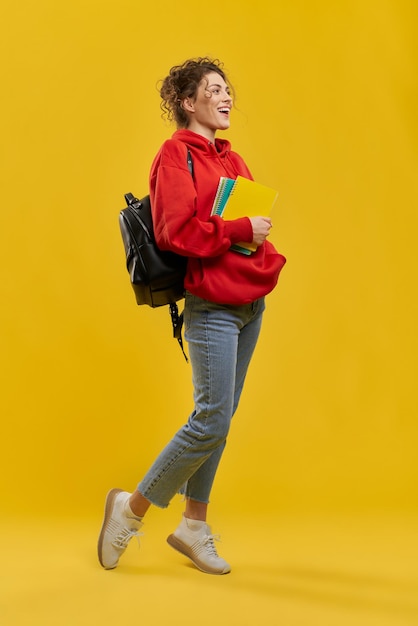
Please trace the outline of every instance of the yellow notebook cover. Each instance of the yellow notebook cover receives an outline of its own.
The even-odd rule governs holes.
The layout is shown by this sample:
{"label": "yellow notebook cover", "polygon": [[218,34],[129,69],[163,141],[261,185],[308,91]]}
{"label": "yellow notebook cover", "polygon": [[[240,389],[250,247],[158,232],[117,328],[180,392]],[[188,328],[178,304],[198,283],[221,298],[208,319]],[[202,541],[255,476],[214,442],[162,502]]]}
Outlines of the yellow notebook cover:
{"label": "yellow notebook cover", "polygon": [[227,219],[236,219],[243,217],[269,216],[278,194],[276,190],[238,175],[235,184],[226,204],[223,214],[223,217]]}
{"label": "yellow notebook cover", "polygon": [[[232,191],[226,203],[223,213],[223,217],[227,219],[237,219],[243,217],[269,216],[278,195],[277,191],[254,181],[238,175]],[[258,249],[255,244],[245,242],[232,247],[238,251],[245,253],[250,253]]]}

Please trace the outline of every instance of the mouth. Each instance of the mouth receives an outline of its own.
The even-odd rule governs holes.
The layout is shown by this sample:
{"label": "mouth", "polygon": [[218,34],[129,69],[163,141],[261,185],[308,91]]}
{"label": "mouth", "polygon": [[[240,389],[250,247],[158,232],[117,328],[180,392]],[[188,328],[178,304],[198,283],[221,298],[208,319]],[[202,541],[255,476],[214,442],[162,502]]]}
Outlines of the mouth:
{"label": "mouth", "polygon": [[223,107],[218,109],[219,112],[224,115],[229,116],[230,112],[230,109],[227,107]]}

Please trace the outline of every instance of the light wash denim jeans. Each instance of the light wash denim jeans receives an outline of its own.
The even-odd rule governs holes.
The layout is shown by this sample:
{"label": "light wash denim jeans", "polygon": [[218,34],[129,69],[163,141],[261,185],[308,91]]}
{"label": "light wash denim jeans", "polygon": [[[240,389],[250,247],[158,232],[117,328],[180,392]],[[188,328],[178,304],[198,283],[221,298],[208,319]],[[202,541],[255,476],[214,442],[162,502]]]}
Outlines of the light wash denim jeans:
{"label": "light wash denim jeans", "polygon": [[215,304],[186,292],[184,316],[185,333],[191,362],[194,392],[194,409],[187,422],[174,436],[158,457],[138,486],[138,491],[153,504],[162,508],[166,508],[177,491],[199,502],[208,503],[210,493],[219,462],[224,449],[232,417],[238,405],[249,363],[259,335],[265,303],[264,297],[248,305],[236,306]]}

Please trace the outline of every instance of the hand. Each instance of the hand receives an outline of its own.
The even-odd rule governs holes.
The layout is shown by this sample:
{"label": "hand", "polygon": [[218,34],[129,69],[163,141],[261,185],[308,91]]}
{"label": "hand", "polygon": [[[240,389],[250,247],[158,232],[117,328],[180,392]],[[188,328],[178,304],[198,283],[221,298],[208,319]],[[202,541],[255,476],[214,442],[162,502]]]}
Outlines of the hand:
{"label": "hand", "polygon": [[262,244],[266,239],[270,232],[272,225],[271,219],[268,217],[264,217],[259,216],[250,218],[252,226],[253,232],[253,239],[252,243],[256,244],[258,246]]}

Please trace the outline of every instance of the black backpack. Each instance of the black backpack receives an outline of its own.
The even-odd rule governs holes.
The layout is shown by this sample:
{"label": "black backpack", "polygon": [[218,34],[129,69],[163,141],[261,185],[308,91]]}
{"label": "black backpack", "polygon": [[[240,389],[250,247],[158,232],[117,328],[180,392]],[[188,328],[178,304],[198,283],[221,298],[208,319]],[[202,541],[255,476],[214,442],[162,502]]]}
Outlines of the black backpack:
{"label": "black backpack", "polygon": [[[126,265],[138,305],[148,305],[154,308],[165,305],[169,305],[174,337],[177,339],[187,361],[183,346],[181,332],[183,321],[183,314],[179,315],[177,301],[184,297],[184,279],[188,258],[168,251],[161,251],[155,242],[150,199],[148,195],[139,200],[132,193],[128,193],[124,195],[128,206],[119,212],[119,223],[126,256]],[[193,164],[189,150],[187,150],[187,162],[190,173],[193,177]]]}

